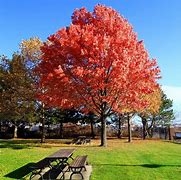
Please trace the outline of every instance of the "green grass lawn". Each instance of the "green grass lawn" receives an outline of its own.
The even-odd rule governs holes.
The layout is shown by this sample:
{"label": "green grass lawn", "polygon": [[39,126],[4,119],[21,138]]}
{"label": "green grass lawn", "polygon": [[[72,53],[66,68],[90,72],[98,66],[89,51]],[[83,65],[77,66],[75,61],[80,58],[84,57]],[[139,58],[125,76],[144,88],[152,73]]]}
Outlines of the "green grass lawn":
{"label": "green grass lawn", "polygon": [[[99,143],[98,140],[93,141],[91,145],[83,146],[74,146],[76,149],[74,156],[78,154],[87,154],[89,159],[89,163],[93,166],[93,172],[91,178],[93,180],[140,180],[144,179],[157,180],[173,179],[177,180],[181,179],[181,144],[177,144],[170,142],[159,141],[149,140],[144,141],[140,140],[136,140],[132,143],[128,143],[124,140],[113,139],[108,141],[108,148],[103,148],[98,146]],[[8,140],[10,141],[0,140],[0,179],[18,179],[23,176],[24,172],[26,174],[27,167],[32,163],[37,161],[56,151],[61,148],[70,148],[73,146],[62,143],[62,141],[50,142],[42,145],[37,142],[39,141],[25,140]]]}

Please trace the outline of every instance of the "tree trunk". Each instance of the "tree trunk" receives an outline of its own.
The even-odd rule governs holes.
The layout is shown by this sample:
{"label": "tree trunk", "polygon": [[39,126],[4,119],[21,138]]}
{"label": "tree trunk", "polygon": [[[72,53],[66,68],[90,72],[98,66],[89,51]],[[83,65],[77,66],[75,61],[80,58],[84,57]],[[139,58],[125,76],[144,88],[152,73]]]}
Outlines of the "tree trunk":
{"label": "tree trunk", "polygon": [[170,133],[171,129],[170,131],[170,124],[168,127],[168,132],[169,140],[171,140],[171,131]]}
{"label": "tree trunk", "polygon": [[48,137],[50,138],[51,135],[50,130],[50,123],[48,121]]}
{"label": "tree trunk", "polygon": [[94,140],[95,136],[94,131],[93,120],[90,121],[91,125],[91,136]]}
{"label": "tree trunk", "polygon": [[167,127],[164,128],[165,134],[164,132],[165,137],[165,141],[167,139],[168,129]]}
{"label": "tree trunk", "polygon": [[131,125],[129,113],[127,117],[128,125],[128,142],[132,142],[132,136]]}
{"label": "tree trunk", "polygon": [[161,129],[159,126],[159,137],[161,140],[161,130],[162,126]]}
{"label": "tree trunk", "polygon": [[44,109],[44,104],[42,104],[42,128],[41,139],[41,143],[45,143],[45,122]]}
{"label": "tree trunk", "polygon": [[106,147],[107,147],[107,143],[106,130],[106,118],[105,117],[101,117],[101,146]]}
{"label": "tree trunk", "polygon": [[143,126],[142,137],[144,141],[146,138],[146,134],[147,136],[146,131],[146,125],[147,121],[143,116],[142,118],[142,122]]}
{"label": "tree trunk", "polygon": [[18,129],[16,124],[14,124],[14,133],[13,138],[17,138],[17,129]]}
{"label": "tree trunk", "polygon": [[46,119],[42,118],[42,128],[41,139],[41,143],[45,143],[45,120]]}
{"label": "tree trunk", "polygon": [[154,130],[154,127],[148,127],[148,124],[146,124],[146,131],[150,139],[151,138],[153,137]]}
{"label": "tree trunk", "polygon": [[60,122],[60,127],[59,131],[60,129],[59,133],[61,140],[63,137],[63,124],[64,123]]}
{"label": "tree trunk", "polygon": [[154,116],[152,120],[150,125],[149,127],[147,122],[146,127],[146,132],[147,132],[149,137],[152,138],[153,136],[155,124],[155,118]]}
{"label": "tree trunk", "polygon": [[2,122],[0,120],[0,135],[2,131]]}
{"label": "tree trunk", "polygon": [[122,123],[121,125],[121,119],[123,118],[119,117],[118,122],[118,138],[121,138],[122,136],[122,125],[121,127]]}

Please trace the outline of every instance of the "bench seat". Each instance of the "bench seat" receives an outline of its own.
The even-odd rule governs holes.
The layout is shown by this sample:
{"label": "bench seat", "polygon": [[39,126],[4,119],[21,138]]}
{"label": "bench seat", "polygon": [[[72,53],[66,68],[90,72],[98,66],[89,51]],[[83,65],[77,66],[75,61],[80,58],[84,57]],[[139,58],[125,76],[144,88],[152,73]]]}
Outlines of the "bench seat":
{"label": "bench seat", "polygon": [[31,180],[34,176],[39,175],[41,176],[39,177],[42,177],[42,173],[41,175],[43,169],[46,169],[44,168],[49,167],[50,163],[49,165],[49,160],[46,158],[45,158],[41,160],[31,166],[30,168],[32,171],[32,173],[30,177]]}
{"label": "bench seat", "polygon": [[44,168],[49,166],[49,160],[46,158],[43,159],[36,163],[32,166],[31,165],[31,169],[44,169]]}
{"label": "bench seat", "polygon": [[81,178],[84,179],[82,173],[81,174],[82,169],[86,170],[85,166],[87,161],[87,155],[83,156],[78,156],[71,162],[69,166],[69,170],[73,172],[71,173],[70,177],[70,180],[71,180],[73,175],[76,174],[80,174]]}

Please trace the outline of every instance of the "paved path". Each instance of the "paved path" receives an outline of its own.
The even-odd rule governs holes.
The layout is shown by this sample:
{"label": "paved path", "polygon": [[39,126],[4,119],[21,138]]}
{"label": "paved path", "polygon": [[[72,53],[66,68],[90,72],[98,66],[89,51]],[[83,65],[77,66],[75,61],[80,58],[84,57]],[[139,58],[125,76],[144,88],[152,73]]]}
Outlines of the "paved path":
{"label": "paved path", "polygon": [[[84,178],[84,180],[90,180],[90,178],[92,171],[92,166],[90,165],[86,165],[86,172],[83,168],[82,174]],[[81,180],[81,176],[78,174],[74,174],[72,178],[72,180]],[[44,176],[45,180],[48,176],[48,173],[47,176],[45,175],[49,170],[49,168],[45,168],[42,172],[43,175],[44,173]],[[65,180],[69,180],[70,178],[71,172],[66,172],[65,175]],[[62,173],[59,174],[59,172],[56,176],[56,178],[57,180],[61,178],[60,177],[62,176]],[[37,175],[33,178],[31,179],[33,180],[37,180],[41,177],[38,175]],[[64,170],[67,168],[66,166]]]}
{"label": "paved path", "polygon": [[[92,172],[92,166],[90,165],[86,165],[86,172],[84,169],[82,172],[83,178],[84,176],[84,180],[89,180]],[[80,180],[81,178],[82,177],[78,174],[74,174],[72,178],[74,178],[71,180]],[[69,180],[70,178],[71,172],[66,172],[65,175],[65,180]]]}

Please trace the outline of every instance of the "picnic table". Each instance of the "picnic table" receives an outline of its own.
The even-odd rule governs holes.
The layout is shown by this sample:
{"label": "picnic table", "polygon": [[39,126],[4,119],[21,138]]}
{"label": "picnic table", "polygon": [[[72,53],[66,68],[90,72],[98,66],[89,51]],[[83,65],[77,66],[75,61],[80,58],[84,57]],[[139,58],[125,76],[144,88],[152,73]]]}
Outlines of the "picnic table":
{"label": "picnic table", "polygon": [[73,143],[76,144],[86,144],[91,142],[89,141],[91,141],[89,137],[83,136],[78,136],[77,138],[73,140]]}
{"label": "picnic table", "polygon": [[56,161],[60,164],[64,164],[68,165],[68,160],[69,158],[74,159],[72,158],[73,152],[76,150],[74,149],[60,149],[60,150],[54,153],[49,156],[48,157],[49,160],[52,161]]}
{"label": "picnic table", "polygon": [[[81,156],[77,156],[74,160],[73,157],[73,151],[74,153],[75,149],[61,149],[56,152],[43,159],[36,163],[31,167],[32,171],[32,173],[30,177],[30,179],[35,178],[37,179],[37,175],[39,175],[41,179],[56,179],[57,175],[61,179],[65,179],[65,173],[67,172],[71,172],[70,177],[71,180],[74,174],[79,174],[81,177],[82,180],[83,178],[82,172],[83,168],[86,172],[86,168],[85,167],[87,163],[87,155]],[[48,167],[49,169],[48,174],[44,173],[43,172],[44,169]],[[69,159],[72,159],[71,163],[68,162]]]}
{"label": "picnic table", "polygon": [[[33,170],[30,178],[31,180],[34,176],[39,175],[43,178],[41,173],[43,172],[41,171],[47,167],[49,167],[50,168],[49,177],[51,176],[51,173],[56,172],[54,171],[60,170],[62,173],[64,168],[66,165],[69,165],[68,160],[69,158],[73,159],[72,156],[75,149],[60,149],[60,150],[56,152],[41,160],[31,167],[32,171]],[[64,172],[63,175],[64,177]],[[51,179],[50,177],[49,179]]]}

